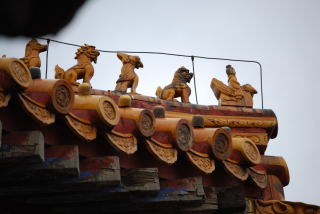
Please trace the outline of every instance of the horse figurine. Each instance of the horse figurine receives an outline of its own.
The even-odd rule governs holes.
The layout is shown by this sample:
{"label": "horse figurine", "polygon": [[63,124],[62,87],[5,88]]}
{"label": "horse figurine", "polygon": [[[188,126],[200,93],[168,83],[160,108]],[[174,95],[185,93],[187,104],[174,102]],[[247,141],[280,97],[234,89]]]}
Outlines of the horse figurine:
{"label": "horse figurine", "polygon": [[41,64],[41,59],[40,61],[39,53],[46,51],[48,47],[47,45],[43,45],[39,43],[38,42],[37,40],[33,38],[32,40],[27,43],[25,50],[25,55],[21,60],[26,64],[28,68],[32,67],[36,67],[40,68]]}

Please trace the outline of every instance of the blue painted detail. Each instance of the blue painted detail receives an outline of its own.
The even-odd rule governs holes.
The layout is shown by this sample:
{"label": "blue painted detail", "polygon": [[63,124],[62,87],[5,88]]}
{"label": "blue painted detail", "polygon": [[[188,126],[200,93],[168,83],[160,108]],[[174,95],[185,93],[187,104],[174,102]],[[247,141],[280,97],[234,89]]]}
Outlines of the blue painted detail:
{"label": "blue painted detail", "polygon": [[10,152],[14,147],[14,145],[2,144],[0,150],[2,152]]}
{"label": "blue painted detail", "polygon": [[48,164],[54,162],[65,160],[67,160],[65,158],[55,157],[51,157],[49,158],[45,158],[45,162],[43,163]]}
{"label": "blue painted detail", "polygon": [[90,170],[84,170],[86,171],[81,171],[79,177],[78,178],[80,179],[94,175],[94,173]]}
{"label": "blue painted detail", "polygon": [[81,171],[79,177],[70,178],[65,180],[64,183],[69,184],[76,183],[87,177],[89,177],[93,175],[94,173],[92,171],[88,170],[84,171]]}
{"label": "blue painted detail", "polygon": [[166,187],[167,188],[162,188],[160,189],[160,193],[165,193],[179,191],[188,192],[186,188],[180,188]]}
{"label": "blue painted detail", "polygon": [[158,195],[154,197],[150,197],[142,198],[139,200],[150,202],[154,202],[163,200],[173,195],[184,195],[188,194],[188,192],[186,188],[173,188],[167,187],[169,188],[161,188],[159,193]]}
{"label": "blue painted detail", "polygon": [[98,192],[103,194],[104,193],[119,193],[122,192],[120,193],[130,192],[122,187],[107,187],[105,188],[101,188]]}

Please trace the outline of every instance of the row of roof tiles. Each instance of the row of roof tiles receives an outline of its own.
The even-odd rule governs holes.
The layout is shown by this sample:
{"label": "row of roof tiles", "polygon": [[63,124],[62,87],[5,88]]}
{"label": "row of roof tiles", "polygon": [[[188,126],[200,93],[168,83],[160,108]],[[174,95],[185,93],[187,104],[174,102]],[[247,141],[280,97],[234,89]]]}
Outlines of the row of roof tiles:
{"label": "row of roof tiles", "polygon": [[209,174],[214,173],[216,161],[220,163],[226,171],[236,178],[243,181],[250,177],[261,188],[265,188],[267,184],[267,174],[272,174],[277,176],[285,187],[289,182],[289,174],[287,166],[283,158],[263,155],[270,138],[276,137],[277,131],[277,120],[272,110],[262,110],[233,107],[201,106],[160,100],[139,95],[122,95],[107,91],[91,90],[90,86],[85,84],[76,87],[63,80],[32,79],[29,69],[19,60],[14,58],[3,59],[0,66],[1,107],[8,107],[9,101],[12,95],[16,96],[25,111],[36,121],[45,126],[54,123],[57,116],[62,117],[68,126],[77,137],[85,141],[92,141],[100,135],[119,152],[129,155],[137,152],[139,143],[145,144],[151,154],[160,161],[170,165],[178,161],[179,153],[184,154],[192,165],[204,173]]}

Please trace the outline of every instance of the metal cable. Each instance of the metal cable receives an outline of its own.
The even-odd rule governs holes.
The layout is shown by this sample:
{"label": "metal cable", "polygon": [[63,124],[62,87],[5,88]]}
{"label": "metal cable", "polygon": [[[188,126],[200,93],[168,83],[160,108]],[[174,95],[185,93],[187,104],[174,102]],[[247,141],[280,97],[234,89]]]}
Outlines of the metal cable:
{"label": "metal cable", "polygon": [[196,103],[198,104],[197,92],[196,83],[196,76],[194,66],[194,56],[191,56],[192,65],[193,73],[194,87],[195,91]]}
{"label": "metal cable", "polygon": [[50,39],[47,39],[47,44],[46,59],[46,69],[45,78],[47,78],[48,65],[48,61],[49,47]]}
{"label": "metal cable", "polygon": [[[194,58],[205,59],[211,60],[230,61],[237,62],[254,63],[258,65],[259,66],[260,74],[260,85],[261,101],[262,109],[264,109],[263,95],[263,91],[262,66],[260,62],[253,60],[233,59],[229,58],[209,57],[201,56],[189,55],[172,53],[160,52],[140,51],[123,51],[105,50],[97,49],[98,51],[106,53],[116,53],[120,52],[124,53],[145,54],[151,54],[162,55],[173,56],[191,58],[192,62],[194,77],[194,81],[196,100],[197,104],[198,104],[196,88],[195,76],[194,69]],[[38,37],[38,39],[46,40],[48,42],[52,41],[53,42],[76,47],[81,47],[81,45],[79,45],[71,43],[64,42],[52,39],[43,37]],[[47,53],[48,55],[48,51],[47,49]],[[47,78],[47,73],[46,76]]]}

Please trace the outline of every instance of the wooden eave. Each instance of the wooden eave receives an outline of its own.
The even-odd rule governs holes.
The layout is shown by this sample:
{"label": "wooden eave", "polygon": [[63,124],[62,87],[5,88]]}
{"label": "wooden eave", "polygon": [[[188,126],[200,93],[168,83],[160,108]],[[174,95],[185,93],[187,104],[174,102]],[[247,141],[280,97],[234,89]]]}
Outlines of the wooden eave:
{"label": "wooden eave", "polygon": [[[272,110],[265,110],[235,107],[207,106],[167,101],[140,95],[130,95],[130,104],[126,105],[120,104],[121,95],[111,91],[91,90],[90,94],[80,94],[78,88],[63,80],[27,79],[28,83],[17,88],[19,84],[11,72],[0,70],[0,78],[2,102],[0,109],[0,117],[4,139],[0,151],[2,155],[0,165],[16,168],[3,180],[12,184],[16,182],[34,182],[58,178],[63,180],[62,185],[70,185],[74,190],[95,189],[97,184],[108,187],[111,192],[118,192],[124,199],[133,192],[141,191],[150,194],[143,203],[152,200],[158,204],[169,202],[161,199],[168,189],[176,188],[187,196],[184,200],[187,204],[189,195],[195,204],[201,204],[207,196],[203,189],[238,186],[246,198],[284,200],[282,188],[289,184],[289,172],[284,158],[264,155],[269,139],[275,138],[277,133],[277,118]],[[77,194],[74,196],[57,196],[55,202],[67,200],[71,203],[86,201]],[[192,127],[193,115],[204,117],[204,127]],[[165,117],[160,118],[152,112],[156,106],[163,106]],[[135,173],[146,179],[147,186],[140,187]],[[36,197],[31,199],[32,203],[39,201],[50,204],[50,200]],[[33,166],[24,170],[19,166],[25,161]],[[11,174],[23,176],[10,180]],[[87,200],[94,201],[95,193]],[[216,137],[215,132],[220,133],[222,138]],[[103,197],[114,197],[109,193]],[[34,176],[34,171],[41,176]],[[177,183],[182,186],[174,187]],[[275,184],[279,187],[274,189]],[[143,202],[138,200],[134,203]]]}
{"label": "wooden eave", "polygon": [[[191,122],[193,115],[202,115],[205,120],[204,124],[207,129],[227,126],[231,128],[230,137],[249,138],[259,147],[262,156],[264,151],[260,146],[266,146],[269,138],[273,135],[277,125],[277,120],[272,110],[251,109],[247,108],[214,106],[206,106],[159,100],[160,99],[138,95],[131,95],[132,105],[128,107],[118,107],[119,95],[110,91],[92,90],[90,95],[82,96],[78,93],[77,88],[61,80],[47,80],[37,79],[31,81],[30,86],[23,90],[14,92],[24,110],[37,122],[42,126],[59,126],[64,122],[74,135],[67,135],[75,139],[70,142],[75,142],[77,137],[84,142],[76,144],[86,144],[83,148],[94,147],[96,143],[87,144],[92,142],[103,142],[106,147],[110,146],[125,155],[132,155],[139,156],[139,147],[145,147],[149,153],[160,162],[171,165],[177,162],[187,160],[189,168],[195,167],[201,173],[214,175],[216,167],[222,167],[227,173],[243,182],[250,176],[248,167],[253,167],[257,164],[249,164],[244,161],[245,156],[240,152],[222,159],[216,156],[212,151],[210,142],[192,142],[192,147],[180,148],[173,133],[169,130],[165,131],[154,130],[151,135],[143,134],[142,124],[139,120],[141,113],[147,110],[149,115],[154,106],[160,105],[165,108],[166,118],[174,118]],[[72,88],[72,91],[63,91],[69,98],[69,103],[61,103],[69,107],[63,112],[56,110],[52,100],[60,100],[51,92],[56,90],[56,86],[58,81],[68,89]],[[120,117],[114,124],[109,124],[104,121],[104,113],[101,109],[101,99],[113,108],[114,117]],[[281,172],[287,170],[286,166],[276,168],[279,172],[272,173],[279,176],[286,173]],[[151,123],[156,123],[162,119],[153,119]],[[258,167],[262,168],[271,168],[265,164]],[[62,144],[52,140],[48,140],[53,144]],[[14,91],[7,88],[3,93]],[[193,129],[191,126],[190,131],[193,137]],[[124,110],[130,113],[121,114]],[[282,181],[289,180],[281,177]],[[51,132],[49,127],[46,132]],[[83,152],[85,157],[88,152]],[[54,135],[54,132],[47,135]],[[57,123],[56,118],[60,118]],[[261,169],[265,172],[270,171]],[[46,88],[42,89],[45,84]],[[91,151],[97,150],[93,148]],[[10,108],[9,106],[3,108]]]}

